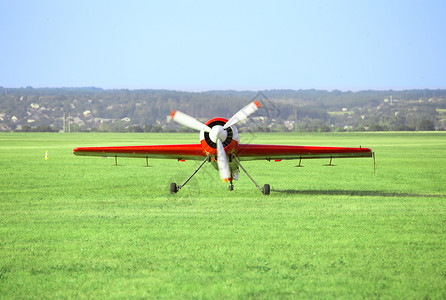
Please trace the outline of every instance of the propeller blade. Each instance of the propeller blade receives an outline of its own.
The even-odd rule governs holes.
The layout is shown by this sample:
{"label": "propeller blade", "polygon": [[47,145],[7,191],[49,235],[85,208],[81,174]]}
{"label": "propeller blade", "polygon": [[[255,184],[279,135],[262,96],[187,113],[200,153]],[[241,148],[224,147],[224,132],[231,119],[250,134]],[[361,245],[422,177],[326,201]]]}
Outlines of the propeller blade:
{"label": "propeller blade", "polygon": [[260,109],[260,103],[256,100],[255,100],[243,108],[239,111],[230,119],[228,121],[223,127],[225,129],[235,124],[248,118],[248,116],[255,112],[259,107]]}
{"label": "propeller blade", "polygon": [[217,160],[219,172],[221,177],[224,182],[227,182],[231,180],[230,168],[229,165],[225,151],[221,140],[219,138],[217,141]]}
{"label": "propeller blade", "polygon": [[194,118],[188,115],[178,111],[174,110],[173,110],[171,114],[171,119],[187,127],[198,130],[203,130],[207,132],[211,132],[211,128],[208,126],[200,122]]}

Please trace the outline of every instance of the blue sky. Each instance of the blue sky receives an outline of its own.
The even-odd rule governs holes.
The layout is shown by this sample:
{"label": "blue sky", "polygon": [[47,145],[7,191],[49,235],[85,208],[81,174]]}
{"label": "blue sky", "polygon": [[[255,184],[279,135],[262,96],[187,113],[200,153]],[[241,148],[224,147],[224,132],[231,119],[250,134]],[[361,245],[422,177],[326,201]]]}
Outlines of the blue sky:
{"label": "blue sky", "polygon": [[386,89],[446,88],[446,0],[402,1],[381,0],[365,1],[298,1],[130,1],[46,1],[3,0],[0,4],[1,17],[0,22],[0,87],[79,87],[88,86],[136,89],[141,88],[198,91],[221,89],[248,90],[279,89],[338,89],[343,90]]}

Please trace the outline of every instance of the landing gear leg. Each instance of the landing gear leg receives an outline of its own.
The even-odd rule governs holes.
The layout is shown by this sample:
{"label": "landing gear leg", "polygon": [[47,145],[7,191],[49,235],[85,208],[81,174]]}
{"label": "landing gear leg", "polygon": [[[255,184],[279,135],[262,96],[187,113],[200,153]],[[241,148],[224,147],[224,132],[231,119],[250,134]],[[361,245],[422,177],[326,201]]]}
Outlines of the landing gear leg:
{"label": "landing gear leg", "polygon": [[170,193],[172,194],[176,193],[189,182],[189,181],[199,170],[210,158],[210,156],[207,156],[199,166],[186,181],[182,184],[177,186],[177,184],[175,183],[171,183],[170,186]]}
{"label": "landing gear leg", "polygon": [[228,187],[228,190],[231,191],[235,190],[234,189],[234,186],[232,181],[231,179],[230,184]]}
{"label": "landing gear leg", "polygon": [[266,184],[262,187],[255,182],[254,180],[240,163],[236,156],[234,154],[233,158],[241,169],[242,169],[251,180],[261,192],[265,195],[269,195],[270,193],[270,185],[268,184]]}

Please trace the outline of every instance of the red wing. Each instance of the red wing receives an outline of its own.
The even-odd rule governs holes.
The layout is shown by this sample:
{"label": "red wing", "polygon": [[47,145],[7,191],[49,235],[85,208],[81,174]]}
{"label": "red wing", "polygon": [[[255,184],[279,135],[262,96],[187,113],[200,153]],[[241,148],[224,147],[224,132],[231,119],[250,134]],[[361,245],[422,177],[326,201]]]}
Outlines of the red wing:
{"label": "red wing", "polygon": [[235,154],[241,160],[259,160],[264,159],[268,160],[281,159],[307,159],[330,158],[341,158],[364,157],[373,157],[372,150],[368,148],[332,147],[302,146],[271,145],[270,145],[240,144]]}
{"label": "red wing", "polygon": [[127,146],[105,147],[80,147],[73,149],[73,154],[83,156],[122,157],[151,158],[160,158],[183,159],[193,159],[202,160],[206,155],[203,150],[201,144],[183,144],[179,145],[160,145],[138,146]]}

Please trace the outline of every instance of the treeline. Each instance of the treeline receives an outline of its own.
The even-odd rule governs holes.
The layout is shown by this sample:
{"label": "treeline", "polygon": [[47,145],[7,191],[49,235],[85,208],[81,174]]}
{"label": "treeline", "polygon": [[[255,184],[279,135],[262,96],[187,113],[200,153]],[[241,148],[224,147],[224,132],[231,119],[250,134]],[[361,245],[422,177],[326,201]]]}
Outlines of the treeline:
{"label": "treeline", "polygon": [[14,131],[19,132],[59,132],[59,129],[56,128],[52,126],[38,126],[32,127],[29,125],[24,125],[24,126],[17,130]]}
{"label": "treeline", "polygon": [[268,90],[260,92],[250,91],[223,91],[189,92],[166,90],[105,90],[98,88],[34,88],[30,87],[14,89],[0,87],[0,130],[35,131],[58,131],[66,129],[66,124],[70,121],[71,131],[114,131],[155,132],[185,131],[189,130],[167,120],[173,109],[182,111],[204,121],[216,116],[229,118],[242,107],[254,99],[258,99],[263,107],[246,123],[239,126],[242,131],[344,131],[384,130],[425,130],[426,128],[440,130],[445,128],[446,112],[446,90],[366,91],[351,92],[316,90]]}

